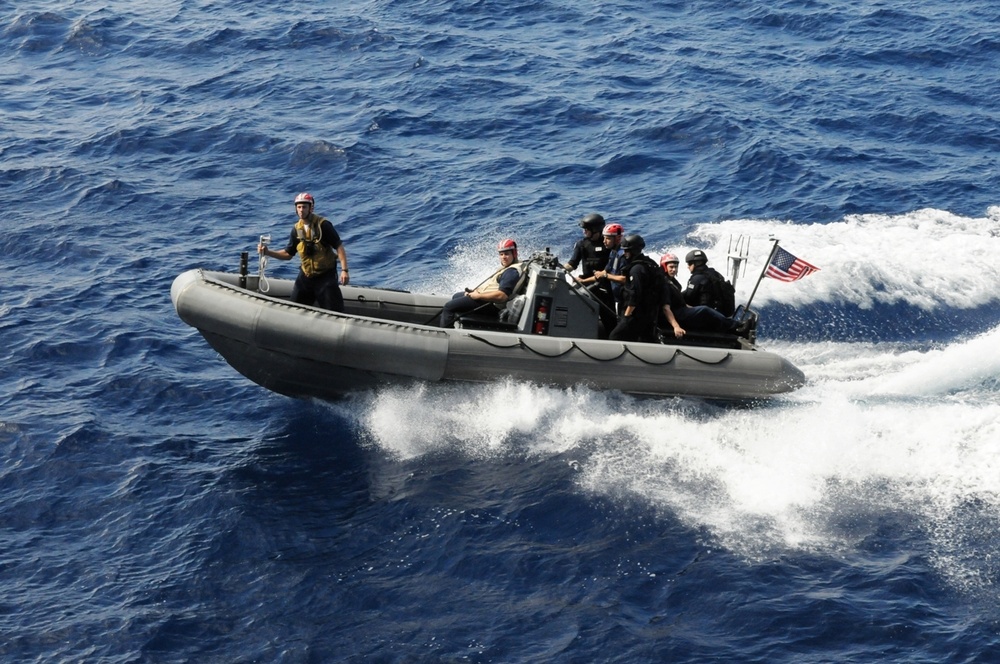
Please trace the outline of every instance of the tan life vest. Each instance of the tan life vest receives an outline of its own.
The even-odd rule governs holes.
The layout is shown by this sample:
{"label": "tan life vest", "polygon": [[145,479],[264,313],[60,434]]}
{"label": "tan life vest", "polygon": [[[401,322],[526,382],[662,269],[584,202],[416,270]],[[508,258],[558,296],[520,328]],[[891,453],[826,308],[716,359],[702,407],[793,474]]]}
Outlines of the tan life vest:
{"label": "tan life vest", "polygon": [[322,238],[321,224],[327,220],[314,214],[310,214],[306,220],[300,219],[295,225],[295,231],[299,240],[296,249],[301,262],[303,273],[308,277],[318,276],[336,267],[338,259],[336,252],[329,246],[321,242]]}
{"label": "tan life vest", "polygon": [[[474,290],[482,294],[494,292],[499,290],[499,281],[502,274],[508,269],[513,268],[517,270],[519,277],[523,274],[524,263],[516,262],[506,267],[501,267]],[[503,307],[503,304],[498,304],[498,306]]]}

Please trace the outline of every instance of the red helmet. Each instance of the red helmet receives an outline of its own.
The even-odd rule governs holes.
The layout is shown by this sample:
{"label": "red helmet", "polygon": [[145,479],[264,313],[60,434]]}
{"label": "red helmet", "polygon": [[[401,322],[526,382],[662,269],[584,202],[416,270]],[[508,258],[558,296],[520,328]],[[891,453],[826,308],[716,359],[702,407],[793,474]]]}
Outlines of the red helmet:
{"label": "red helmet", "polygon": [[306,192],[303,192],[298,194],[295,198],[294,202],[296,205],[300,203],[308,203],[313,209],[315,206],[315,201],[314,197],[310,194]]}
{"label": "red helmet", "polygon": [[660,260],[660,264],[663,269],[666,270],[666,266],[670,263],[679,264],[679,260],[677,256],[671,253],[666,253],[661,256]]}
{"label": "red helmet", "polygon": [[498,252],[503,253],[503,252],[512,251],[516,260],[517,256],[517,247],[516,243],[513,239],[507,238],[508,239],[501,240],[498,244]]}
{"label": "red helmet", "polygon": [[620,224],[612,223],[605,226],[603,230],[602,235],[607,236],[622,236],[624,232],[623,228]]}

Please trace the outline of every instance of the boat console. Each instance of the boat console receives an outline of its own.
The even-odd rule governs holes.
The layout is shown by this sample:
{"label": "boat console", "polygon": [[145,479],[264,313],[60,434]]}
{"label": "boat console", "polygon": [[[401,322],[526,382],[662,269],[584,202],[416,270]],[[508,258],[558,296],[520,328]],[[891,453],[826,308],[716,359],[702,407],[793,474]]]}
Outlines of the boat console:
{"label": "boat console", "polygon": [[535,253],[526,261],[525,276],[499,315],[485,314],[479,311],[458,317],[458,327],[464,329],[488,329],[546,336],[596,339],[598,335],[600,302],[583,285],[569,281],[556,256],[545,251]]}
{"label": "boat console", "polygon": [[[534,253],[526,263],[524,276],[504,308],[498,314],[494,305],[487,305],[482,309],[458,317],[456,326],[462,329],[479,329],[555,337],[597,339],[600,325],[600,308],[603,304],[585,286],[575,281],[563,268],[556,257],[547,251]],[[748,316],[752,319],[750,338],[741,338],[731,334],[689,331],[682,340],[675,338],[669,329],[660,331],[660,342],[665,344],[730,348],[753,348],[757,316],[755,312],[737,313],[741,319]]]}

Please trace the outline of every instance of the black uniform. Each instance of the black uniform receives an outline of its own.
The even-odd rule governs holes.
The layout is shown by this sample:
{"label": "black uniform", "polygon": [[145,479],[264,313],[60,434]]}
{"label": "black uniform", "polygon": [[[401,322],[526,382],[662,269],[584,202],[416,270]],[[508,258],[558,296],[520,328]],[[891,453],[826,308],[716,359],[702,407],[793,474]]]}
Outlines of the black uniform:
{"label": "black uniform", "polygon": [[[679,325],[689,332],[716,332],[737,334],[740,326],[739,322],[706,305],[688,306],[681,291],[680,283],[674,278],[665,275],[666,288],[661,302],[670,307]],[[665,320],[661,320],[661,328],[670,329]]]}
{"label": "black uniform", "polygon": [[631,315],[623,317],[609,336],[611,340],[657,342],[656,327],[657,316],[664,299],[665,282],[661,268],[648,257],[640,254],[629,262],[623,273],[627,279],[623,288],[623,313],[629,306],[634,307]]}
{"label": "black uniform", "polygon": [[592,277],[595,271],[603,270],[607,264],[609,252],[598,236],[598,242],[594,242],[588,238],[582,238],[575,243],[572,256],[567,263],[570,267],[570,271],[575,270],[578,266],[582,266],[581,277],[586,278]]}
{"label": "black uniform", "polygon": [[724,305],[719,299],[718,290],[715,285],[715,280],[726,280],[717,270],[702,264],[695,267],[689,279],[687,287],[683,293],[684,301],[691,306],[697,306],[702,305],[710,307],[718,311],[723,311]]}

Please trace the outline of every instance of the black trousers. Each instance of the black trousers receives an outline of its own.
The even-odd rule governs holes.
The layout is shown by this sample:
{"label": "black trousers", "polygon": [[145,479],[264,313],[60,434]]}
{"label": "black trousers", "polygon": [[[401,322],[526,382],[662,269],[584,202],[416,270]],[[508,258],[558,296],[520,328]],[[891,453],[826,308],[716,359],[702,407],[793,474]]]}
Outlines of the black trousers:
{"label": "black trousers", "polygon": [[654,320],[648,316],[638,315],[634,314],[630,316],[623,316],[609,335],[609,339],[613,340],[622,341],[654,342],[658,341],[655,331]]}
{"label": "black trousers", "polygon": [[500,313],[497,307],[487,302],[473,299],[463,292],[454,294],[451,300],[445,303],[441,313],[440,326],[447,328],[453,327],[455,319],[461,314],[470,312],[475,310],[477,315],[492,316],[496,316]]}
{"label": "black trousers", "polygon": [[291,296],[292,301],[300,304],[315,305],[321,308],[342,313],[344,309],[344,302],[336,269],[332,269],[319,275],[308,277],[300,270],[297,278],[294,284]]}

